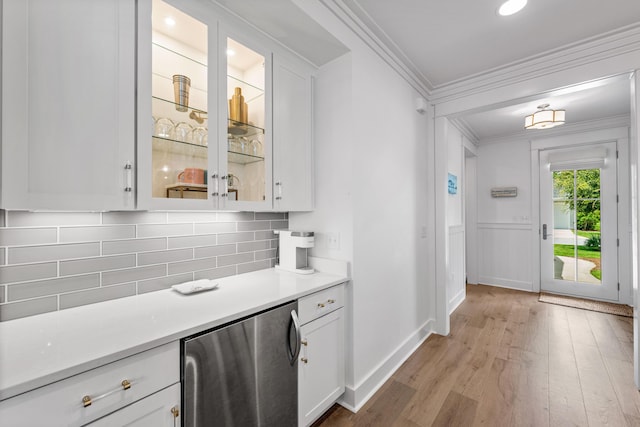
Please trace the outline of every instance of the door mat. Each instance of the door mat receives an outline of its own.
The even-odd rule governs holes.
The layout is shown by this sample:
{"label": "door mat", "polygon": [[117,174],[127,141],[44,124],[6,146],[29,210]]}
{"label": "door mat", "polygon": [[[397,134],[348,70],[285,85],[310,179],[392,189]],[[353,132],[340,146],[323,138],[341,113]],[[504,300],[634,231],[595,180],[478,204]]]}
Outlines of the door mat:
{"label": "door mat", "polygon": [[578,298],[567,296],[544,293],[540,293],[539,298],[540,302],[548,303],[588,310],[627,317],[633,317],[633,308],[627,305]]}

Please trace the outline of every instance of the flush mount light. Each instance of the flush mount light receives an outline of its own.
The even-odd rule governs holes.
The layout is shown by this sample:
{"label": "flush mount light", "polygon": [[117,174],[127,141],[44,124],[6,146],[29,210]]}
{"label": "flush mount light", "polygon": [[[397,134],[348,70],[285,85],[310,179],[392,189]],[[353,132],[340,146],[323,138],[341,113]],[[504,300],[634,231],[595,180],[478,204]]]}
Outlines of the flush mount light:
{"label": "flush mount light", "polygon": [[527,5],[527,0],[508,0],[502,4],[498,10],[498,14],[502,16],[508,16],[516,13],[523,9]]}
{"label": "flush mount light", "polygon": [[165,24],[168,26],[172,27],[176,25],[176,22],[174,18],[170,17],[166,17],[164,20]]}
{"label": "flush mount light", "polygon": [[548,109],[549,104],[542,104],[537,107],[538,111],[525,117],[525,129],[549,129],[565,123],[565,110],[556,110]]}
{"label": "flush mount light", "polygon": [[236,52],[232,49],[228,48],[226,51],[227,56],[235,56]]}

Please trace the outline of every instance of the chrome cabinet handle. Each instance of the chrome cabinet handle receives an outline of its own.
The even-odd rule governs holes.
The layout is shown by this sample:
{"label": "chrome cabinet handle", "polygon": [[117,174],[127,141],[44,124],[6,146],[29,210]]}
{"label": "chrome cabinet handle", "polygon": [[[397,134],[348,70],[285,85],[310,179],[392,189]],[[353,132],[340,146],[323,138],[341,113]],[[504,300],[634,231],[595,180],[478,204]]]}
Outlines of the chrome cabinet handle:
{"label": "chrome cabinet handle", "polygon": [[214,186],[213,189],[212,196],[219,196],[219,176],[217,173],[213,173],[211,176],[212,181]]}
{"label": "chrome cabinet handle", "polygon": [[308,341],[305,339],[304,338],[301,342],[302,345],[306,346],[308,345]]}
{"label": "chrome cabinet handle", "polygon": [[301,361],[306,364],[308,363],[308,359],[304,357],[303,358],[302,356]]}
{"label": "chrome cabinet handle", "polygon": [[228,175],[222,175],[221,178],[223,181],[223,191],[221,195],[221,197],[227,197],[228,195]]}
{"label": "chrome cabinet handle", "polygon": [[296,332],[296,343],[295,348],[292,353],[290,348],[290,364],[293,365],[297,359],[300,353],[302,340],[301,335],[299,319],[295,310],[291,310],[291,320]]}
{"label": "chrome cabinet handle", "polygon": [[275,200],[282,200],[282,192],[283,184],[281,181],[277,181],[276,180],[275,185],[277,188],[277,195],[275,198]]}
{"label": "chrome cabinet handle", "polygon": [[327,303],[328,302],[330,304],[334,304],[335,302],[335,300],[333,299],[328,299]]}
{"label": "chrome cabinet handle", "polygon": [[121,383],[119,387],[115,388],[114,389],[92,398],[90,395],[83,396],[82,401],[83,407],[87,407],[100,400],[108,396],[121,391],[125,391],[130,389],[133,383],[134,382],[127,379],[124,379]]}
{"label": "chrome cabinet handle", "polygon": [[132,187],[132,169],[133,169],[132,165],[130,161],[127,161],[124,166],[125,172],[125,186],[124,191],[127,192],[132,192],[133,188]]}
{"label": "chrome cabinet handle", "polygon": [[319,308],[324,308],[325,306],[325,304],[323,303],[318,303],[317,306]]}

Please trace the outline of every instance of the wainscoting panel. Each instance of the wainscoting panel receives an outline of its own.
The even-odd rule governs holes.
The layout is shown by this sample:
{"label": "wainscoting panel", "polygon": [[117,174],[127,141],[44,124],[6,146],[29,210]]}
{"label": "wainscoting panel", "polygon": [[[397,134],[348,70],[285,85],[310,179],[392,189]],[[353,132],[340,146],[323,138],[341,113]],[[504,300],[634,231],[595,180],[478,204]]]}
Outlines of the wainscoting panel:
{"label": "wainscoting panel", "polygon": [[533,291],[532,275],[533,269],[539,267],[532,265],[531,242],[531,224],[491,223],[478,223],[478,248],[479,282],[483,284],[492,285],[528,291]]}
{"label": "wainscoting panel", "polygon": [[449,307],[449,313],[453,312],[464,299],[466,295],[465,262],[465,231],[463,226],[453,226],[449,228],[449,250],[447,280],[447,295]]}

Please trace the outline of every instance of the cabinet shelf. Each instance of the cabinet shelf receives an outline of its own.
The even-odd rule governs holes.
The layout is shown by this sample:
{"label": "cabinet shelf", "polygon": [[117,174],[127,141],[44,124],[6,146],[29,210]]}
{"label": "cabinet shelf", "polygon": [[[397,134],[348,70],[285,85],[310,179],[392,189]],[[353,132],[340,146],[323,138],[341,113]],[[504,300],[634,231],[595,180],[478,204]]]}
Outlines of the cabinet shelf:
{"label": "cabinet shelf", "polygon": [[239,87],[241,88],[247,104],[250,104],[254,101],[264,96],[264,89],[238,78],[231,75],[227,75],[228,80],[228,84],[229,96],[233,93],[233,87]]}
{"label": "cabinet shelf", "polygon": [[246,153],[237,152],[229,150],[227,153],[229,162],[239,164],[247,164],[259,162],[266,160],[264,157]]}
{"label": "cabinet shelf", "polygon": [[228,134],[235,136],[243,136],[248,138],[253,136],[262,135],[264,134],[264,129],[254,125],[228,119]]}

